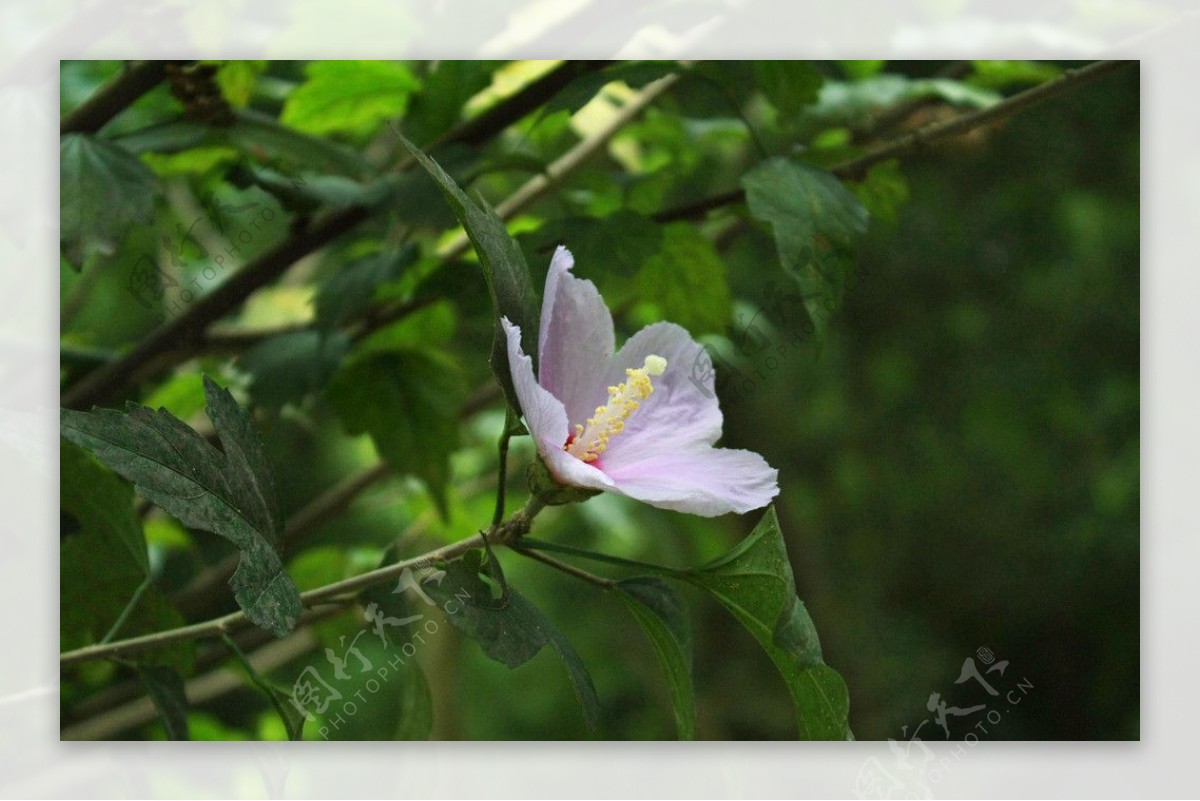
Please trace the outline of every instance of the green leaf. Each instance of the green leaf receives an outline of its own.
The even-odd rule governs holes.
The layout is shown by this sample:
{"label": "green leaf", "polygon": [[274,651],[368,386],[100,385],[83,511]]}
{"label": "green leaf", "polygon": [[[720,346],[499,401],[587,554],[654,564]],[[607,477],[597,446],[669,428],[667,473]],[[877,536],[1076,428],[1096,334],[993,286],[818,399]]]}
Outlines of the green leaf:
{"label": "green leaf", "polygon": [[273,684],[258,672],[241,649],[229,635],[223,634],[222,638],[227,648],[239,664],[249,681],[265,695],[282,722],[290,740],[294,741],[302,739],[305,716],[293,704],[289,703],[288,693]]}
{"label": "green leaf", "polygon": [[342,133],[357,136],[369,135],[385,119],[403,117],[411,94],[420,87],[420,82],[404,64],[394,61],[313,61],[307,68],[307,81],[288,94],[281,116],[281,122],[303,132],[314,134]]}
{"label": "green leaf", "polygon": [[188,707],[183,682],[179,674],[172,667],[139,665],[137,671],[140,679],[161,719],[169,739],[174,740],[189,740],[187,716]]}
{"label": "green leaf", "polygon": [[495,311],[494,335],[490,365],[512,409],[520,409],[509,370],[506,340],[500,322],[501,316],[520,327],[523,351],[537,366],[539,311],[528,268],[520,248],[507,231],[503,222],[490,207],[471,200],[441,167],[401,135],[402,144],[438,184],[478,253]]}
{"label": "green leaf", "polygon": [[692,674],[692,640],[689,620],[681,599],[673,589],[660,579],[652,577],[635,577],[620,581],[616,586],[618,596],[638,621],[650,642],[666,674],[680,740],[695,740],[695,704]]}
{"label": "green leaf", "polygon": [[1061,67],[1050,63],[1016,60],[978,60],[973,62],[974,73],[968,79],[970,84],[992,90],[1001,90],[1014,86],[1023,86],[1041,84],[1058,77],[1062,71]]}
{"label": "green leaf", "polygon": [[423,585],[426,593],[440,604],[451,623],[478,642],[486,655],[510,668],[515,668],[530,660],[547,645],[551,646],[562,660],[589,729],[595,731],[599,716],[599,701],[591,678],[575,650],[549,619],[517,592],[505,584],[498,562],[493,557],[483,567],[481,551],[472,551],[462,558],[442,565],[447,574],[439,583],[429,582]]}
{"label": "green leaf", "polygon": [[349,336],[340,331],[325,337],[318,331],[297,331],[271,336],[242,352],[238,357],[238,365],[252,375],[249,391],[256,404],[269,409],[278,409],[288,404],[299,404],[308,396],[323,390],[340,365],[350,346]]}
{"label": "green leaf", "polygon": [[912,79],[905,76],[892,74],[878,74],[854,82],[828,81],[821,87],[818,103],[807,111],[807,116],[826,125],[866,126],[875,113],[905,101],[930,98],[941,99],[953,104],[977,108],[987,108],[1002,99],[995,92],[958,81],[944,78]]}
{"label": "green leaf", "polygon": [[214,533],[232,542],[240,551],[240,563],[230,582],[237,601],[250,620],[281,637],[293,628],[302,610],[301,600],[275,549],[281,523],[272,475],[257,431],[250,416],[238,406],[229,393],[205,377],[207,412],[222,443],[223,453],[208,443],[202,436],[162,409],[156,412],[130,402],[125,412],[103,409],[87,412],[62,409],[59,417],[63,437],[93,452],[110,469],[134,483],[137,492],[180,520],[184,525]]}
{"label": "green leaf", "polygon": [[731,313],[731,300],[723,261],[709,240],[690,224],[679,222],[663,227],[661,249],[647,261],[635,280],[635,298],[655,305],[662,318],[681,325],[694,335],[723,331]]}
{"label": "green leaf", "polygon": [[663,248],[663,227],[644,216],[622,209],[605,218],[571,217],[549,221],[535,232],[521,236],[522,241],[527,242],[527,254],[536,253],[536,257],[548,264],[554,248],[560,244],[568,246],[581,270],[598,274],[612,274],[624,277],[634,276],[642,269],[646,262]]}
{"label": "green leaf", "polygon": [[897,222],[900,209],[909,197],[908,185],[897,161],[893,159],[876,165],[869,169],[863,181],[852,185],[852,190],[872,217],[894,224]]}
{"label": "green leaf", "polygon": [[[398,724],[393,738],[399,740],[427,740],[433,727],[433,705],[431,692],[426,678],[417,661],[411,657],[390,661],[388,666],[397,672],[395,677],[389,679],[389,687],[395,682],[402,682],[396,693]],[[410,620],[422,612],[410,606],[408,593],[387,586],[375,586],[360,593],[360,606],[365,609],[375,608],[374,612],[380,620]],[[381,626],[390,645],[401,650],[411,642],[411,634],[420,624],[413,620],[411,628],[388,625]],[[398,561],[395,547],[389,549],[379,567],[385,567]],[[421,580],[425,577],[418,574],[417,579]]]}
{"label": "green leaf", "polygon": [[149,574],[149,560],[140,520],[133,507],[133,490],[128,483],[103,468],[82,449],[69,443],[60,443],[60,502],[62,511],[68,513],[78,522],[81,530],[72,536],[90,537],[105,550],[117,553],[139,579]]}
{"label": "green leaf", "polygon": [[446,488],[450,475],[450,456],[458,444],[458,411],[465,394],[461,373],[452,361],[435,351],[404,350],[374,354],[348,362],[331,381],[326,396],[350,434],[369,433],[381,457],[399,472],[416,475],[424,481],[443,514],[447,513]]}
{"label": "green leaf", "polygon": [[836,177],[825,171],[777,157],[767,160],[743,176],[741,183],[746,191],[749,210],[755,218],[771,225],[782,266],[799,286],[810,318],[818,330],[823,330],[829,318],[829,313],[840,305],[847,281],[853,269],[854,248],[867,229],[868,213],[859,201]]}
{"label": "green leaf", "polygon": [[849,701],[845,684],[837,673],[824,664],[815,627],[796,591],[785,545],[774,508],[770,507],[754,531],[731,552],[701,567],[679,574],[682,578],[706,590],[732,613],[768,653],[786,682],[796,707],[800,738],[810,740],[843,740],[849,738],[848,715]]}
{"label": "green leaf", "polygon": [[795,117],[803,108],[817,101],[824,78],[811,62],[790,60],[763,60],[754,62],[754,70],[759,88],[784,119]]}
{"label": "green leaf", "polygon": [[494,71],[503,65],[502,61],[446,59],[435,62],[430,73],[424,75],[421,90],[412,96],[404,120],[405,133],[413,140],[426,145],[451,129],[460,119],[467,101],[491,84]]}
{"label": "green leaf", "polygon": [[382,284],[397,280],[415,261],[418,254],[417,248],[410,243],[404,246],[354,261],[342,267],[325,279],[320,286],[314,303],[317,329],[329,334],[365,310],[371,301],[377,287]]}
{"label": "green leaf", "polygon": [[870,77],[878,73],[885,65],[887,61],[881,60],[844,60],[838,62],[846,76],[853,80],[859,80]]}
{"label": "green leaf", "polygon": [[76,269],[81,269],[88,258],[95,254],[110,255],[115,252],[132,226],[138,223],[147,224],[152,222],[155,198],[160,190],[156,176],[130,152],[103,139],[81,134],[68,134],[60,140],[60,244],[67,258]]}
{"label": "green leaf", "polygon": [[269,62],[264,60],[232,60],[221,63],[215,76],[215,80],[227,102],[236,107],[243,107],[249,104],[260,74],[266,70]]}
{"label": "green leaf", "polygon": [[344,208],[357,205],[372,206],[382,203],[394,190],[394,183],[388,178],[364,184],[341,175],[325,175],[310,173],[299,176],[286,175],[266,167],[253,169],[239,168],[231,173],[230,182],[239,188],[246,188],[252,185],[257,186],[278,198],[283,206],[291,210],[310,213],[324,205],[334,208]]}
{"label": "green leaf", "polygon": [[277,120],[250,109],[240,109],[235,112],[235,124],[225,127],[215,127],[180,118],[159,123],[118,136],[113,141],[133,153],[176,153],[198,147],[234,147],[258,163],[285,162],[298,168],[323,173],[335,173],[360,178],[373,177],[376,173],[358,153],[348,147],[314,136],[310,136],[280,124]]}

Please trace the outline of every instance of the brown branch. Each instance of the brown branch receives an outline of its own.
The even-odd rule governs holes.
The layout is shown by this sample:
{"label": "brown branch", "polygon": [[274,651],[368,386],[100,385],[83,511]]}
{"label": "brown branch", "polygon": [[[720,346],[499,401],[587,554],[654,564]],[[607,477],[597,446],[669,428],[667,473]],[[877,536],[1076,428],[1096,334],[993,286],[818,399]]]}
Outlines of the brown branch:
{"label": "brown branch", "polygon": [[[152,361],[160,371],[188,357],[189,352],[209,325],[233,311],[252,293],[282,275],[294,262],[324,246],[371,217],[378,209],[362,206],[352,206],[328,215],[312,226],[298,232],[246,265],[218,288],[186,308],[183,313],[152,332],[118,360],[101,366],[86,374],[62,393],[61,403],[64,407],[82,409],[108,401],[120,393]],[[457,142],[475,144],[497,134],[535,109],[584,71],[599,68],[593,63],[566,62],[553,71],[474,120],[446,135],[438,144]]]}
{"label": "brown branch", "polygon": [[[1074,90],[1122,67],[1138,63],[1133,61],[1099,61],[1080,68],[1067,70],[1057,78],[1012,96],[986,109],[962,114],[948,120],[931,124],[888,142],[861,156],[830,168],[831,173],[841,178],[859,179],[869,168],[884,161],[926,149],[938,142],[981,126],[1011,116],[1050,99]],[[652,218],[660,223],[701,217],[713,210],[745,201],[745,191],[739,188],[658,213]]]}
{"label": "brown branch", "polygon": [[117,77],[97,91],[83,103],[60,120],[60,135],[75,133],[96,133],[114,117],[160,83],[165,78],[167,65],[175,62],[163,61],[143,61],[133,63],[121,72]]}

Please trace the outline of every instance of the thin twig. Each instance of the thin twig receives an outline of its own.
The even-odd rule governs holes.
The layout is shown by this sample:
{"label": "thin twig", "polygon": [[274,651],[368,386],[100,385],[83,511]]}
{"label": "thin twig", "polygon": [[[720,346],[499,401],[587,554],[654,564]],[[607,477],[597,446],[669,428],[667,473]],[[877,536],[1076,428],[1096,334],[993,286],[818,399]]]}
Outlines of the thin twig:
{"label": "thin twig", "polygon": [[[1138,63],[1133,61],[1099,61],[1077,69],[1068,70],[1056,78],[1008,98],[986,109],[965,113],[945,121],[933,123],[891,141],[861,156],[828,169],[838,177],[850,179],[860,178],[870,167],[887,160],[925,149],[942,140],[1018,113],[1047,100],[1078,88],[1125,66]],[[739,188],[652,215],[654,220],[661,223],[702,217],[710,211],[745,201],[745,191]]]}
{"label": "thin twig", "polygon": [[[140,375],[141,369],[152,362],[159,371],[187,358],[193,346],[209,325],[235,310],[250,294],[279,277],[297,260],[321,248],[373,216],[384,204],[373,206],[352,206],[329,214],[310,226],[295,232],[287,239],[250,262],[212,292],[188,306],[181,314],[152,332],[118,360],[99,366],[62,392],[61,404],[69,408],[84,409],[111,399]],[[478,144],[497,134],[538,107],[582,73],[598,67],[589,63],[568,62],[499,104],[479,118],[457,128],[429,148],[456,142]],[[410,160],[398,169],[408,169]]]}
{"label": "thin twig", "polygon": [[[60,654],[60,667],[103,658],[123,657],[182,641],[218,636],[247,626],[250,622],[241,610],[212,620],[110,643],[93,645]],[[409,559],[311,590],[300,595],[301,602],[307,608],[331,602],[350,602],[358,591],[398,578],[407,570],[435,561],[449,560],[485,545],[483,532]],[[488,533],[487,542],[494,546],[506,545],[527,533],[532,519],[543,506],[536,498],[531,498],[524,508]]]}
{"label": "thin twig", "polygon": [[534,550],[530,550],[520,547],[518,543],[513,545],[512,550],[521,555],[547,565],[566,574],[571,575],[606,589],[611,589],[618,583],[611,579],[599,576]]}

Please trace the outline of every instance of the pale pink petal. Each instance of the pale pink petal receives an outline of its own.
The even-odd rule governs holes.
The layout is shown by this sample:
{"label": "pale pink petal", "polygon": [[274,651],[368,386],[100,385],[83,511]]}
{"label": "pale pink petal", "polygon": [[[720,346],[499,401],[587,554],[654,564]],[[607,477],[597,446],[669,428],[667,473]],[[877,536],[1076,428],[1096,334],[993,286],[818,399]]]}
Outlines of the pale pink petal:
{"label": "pale pink petal", "polygon": [[534,376],[530,357],[522,352],[520,341],[520,328],[503,317],[501,321],[507,340],[510,372],[525,422],[538,449],[551,472],[559,482],[596,489],[611,489],[614,483],[598,469],[566,453],[563,449],[568,433],[567,417],[562,403],[539,384]]}
{"label": "pale pink petal", "polygon": [[593,414],[595,408],[606,401],[606,391],[601,374],[615,349],[612,316],[593,282],[572,276],[573,256],[561,245],[554,254],[547,276],[541,311],[538,378],[540,384],[563,403],[570,424],[581,423]]}
{"label": "pale pink petal", "polygon": [[647,355],[658,355],[668,360],[664,374],[652,378],[654,390],[626,420],[624,430],[610,440],[600,466],[607,472],[641,459],[647,454],[669,447],[689,449],[712,444],[720,437],[723,419],[713,385],[712,363],[704,350],[681,326],[663,322],[648,326],[630,338],[611,361],[605,377],[605,386],[618,384],[626,380],[625,368],[641,368]]}
{"label": "pale pink petal", "polygon": [[661,508],[709,517],[731,512],[742,513],[765,506],[778,494],[777,473],[759,454],[750,451],[702,447],[690,450],[669,450],[650,455],[639,461],[616,468],[606,466],[605,471],[615,483],[617,492]]}

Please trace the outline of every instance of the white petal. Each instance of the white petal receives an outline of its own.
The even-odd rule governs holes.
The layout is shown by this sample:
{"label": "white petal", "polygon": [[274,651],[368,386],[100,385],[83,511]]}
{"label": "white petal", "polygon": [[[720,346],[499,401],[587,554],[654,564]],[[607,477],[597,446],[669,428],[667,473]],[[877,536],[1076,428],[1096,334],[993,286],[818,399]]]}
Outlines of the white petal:
{"label": "white petal", "polygon": [[661,508],[709,517],[731,512],[742,513],[765,506],[778,494],[777,473],[760,455],[751,451],[703,447],[691,450],[660,451],[632,464],[617,468],[605,465],[604,470],[615,483],[617,492]]}
{"label": "white petal", "polygon": [[511,376],[526,424],[538,449],[554,477],[562,483],[602,490],[614,488],[613,482],[598,469],[565,452],[562,447],[568,436],[567,416],[562,403],[538,383],[534,376],[530,357],[522,352],[520,342],[520,328],[503,317],[501,322],[506,336]]}
{"label": "white petal", "polygon": [[603,468],[606,472],[641,459],[647,451],[658,451],[663,448],[690,449],[713,444],[720,436],[723,420],[715,391],[711,360],[701,345],[693,341],[686,329],[671,323],[657,323],[646,327],[630,338],[611,361],[605,379],[606,386],[626,381],[626,368],[640,368],[648,355],[662,356],[668,362],[663,374],[652,379],[654,390],[626,420],[624,430],[612,438],[603,457]]}
{"label": "white petal", "polygon": [[567,249],[559,245],[552,260],[545,285],[540,322],[538,379],[541,386],[549,391],[564,404],[569,424],[583,423],[607,398],[602,374],[615,348],[612,316],[593,282],[572,276],[573,257]]}

